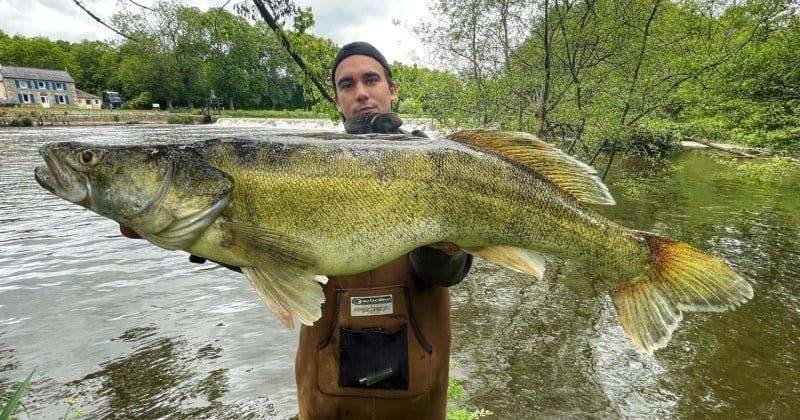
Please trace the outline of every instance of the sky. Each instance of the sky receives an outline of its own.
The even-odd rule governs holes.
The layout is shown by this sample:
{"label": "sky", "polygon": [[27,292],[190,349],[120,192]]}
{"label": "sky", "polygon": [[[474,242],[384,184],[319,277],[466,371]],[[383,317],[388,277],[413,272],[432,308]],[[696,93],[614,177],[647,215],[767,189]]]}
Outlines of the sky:
{"label": "sky", "polygon": [[[296,5],[302,7],[311,6],[317,24],[309,31],[318,36],[331,39],[339,46],[352,41],[368,41],[383,52],[389,62],[397,61],[409,64],[432,67],[429,56],[422,44],[414,38],[411,29],[429,17],[428,4],[436,0],[412,0],[379,2],[374,0],[294,0]],[[82,10],[71,0],[0,0],[0,30],[11,36],[18,34],[28,37],[41,36],[54,40],[64,40],[72,42],[79,42],[84,39],[93,40],[109,40],[118,37],[114,32],[98,23]],[[82,4],[109,25],[111,16],[123,7],[136,8],[129,0],[82,0]],[[225,0],[183,0],[182,3],[204,10],[225,4]],[[140,4],[148,6],[157,0],[135,0]],[[233,12],[232,5],[242,0],[232,0],[226,9]],[[392,21],[399,21],[401,25],[394,25]]]}

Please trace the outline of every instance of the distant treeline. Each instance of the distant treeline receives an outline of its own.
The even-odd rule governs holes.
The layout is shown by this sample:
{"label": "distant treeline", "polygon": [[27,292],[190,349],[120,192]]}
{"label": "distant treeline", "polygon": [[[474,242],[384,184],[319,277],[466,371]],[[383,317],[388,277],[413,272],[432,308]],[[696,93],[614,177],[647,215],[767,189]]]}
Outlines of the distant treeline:
{"label": "distant treeline", "polygon": [[[562,141],[566,149],[592,162],[601,152],[636,149],[651,152],[683,138],[736,142],[785,150],[800,150],[800,23],[795,0],[706,1],[612,0],[556,1],[442,0],[432,3],[429,20],[409,29],[422,41],[437,64],[436,69],[393,63],[392,68],[400,88],[396,109],[404,114],[432,116],[444,127],[490,127],[530,131],[551,141]],[[214,8],[204,11],[171,2],[159,2],[151,8],[117,13],[108,23],[129,37],[106,42],[86,41],[78,43],[0,34],[0,64],[69,70],[80,89],[97,94],[103,90],[121,91],[127,107],[146,108],[157,102],[165,106],[200,108],[211,92],[225,100],[226,109],[311,110],[337,115],[310,80],[321,80],[332,95],[327,67],[339,46],[306,32],[314,23],[313,10],[297,8],[290,0],[237,2],[236,13]],[[292,21],[293,27],[270,28],[250,4],[281,4],[277,22]],[[299,67],[286,48],[305,61],[305,67]]]}

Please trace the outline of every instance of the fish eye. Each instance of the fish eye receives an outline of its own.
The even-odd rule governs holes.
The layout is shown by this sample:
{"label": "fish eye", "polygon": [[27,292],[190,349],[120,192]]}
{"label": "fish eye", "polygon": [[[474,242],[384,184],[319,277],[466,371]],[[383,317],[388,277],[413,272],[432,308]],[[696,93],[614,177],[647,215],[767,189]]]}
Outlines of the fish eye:
{"label": "fish eye", "polygon": [[93,165],[97,163],[99,159],[99,152],[92,150],[85,150],[78,153],[77,158],[78,162],[83,165]]}

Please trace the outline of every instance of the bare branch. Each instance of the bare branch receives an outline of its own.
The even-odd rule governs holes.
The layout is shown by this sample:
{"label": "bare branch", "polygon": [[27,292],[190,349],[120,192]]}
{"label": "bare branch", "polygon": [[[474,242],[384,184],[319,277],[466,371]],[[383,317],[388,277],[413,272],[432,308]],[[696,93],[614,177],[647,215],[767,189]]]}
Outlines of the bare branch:
{"label": "bare branch", "polygon": [[323,86],[318,77],[309,71],[308,67],[302,57],[297,54],[292,47],[290,42],[283,29],[276,19],[267,9],[262,0],[252,0],[264,20],[278,37],[282,45],[292,58],[309,78],[323,97],[332,104],[335,103],[328,90]]}
{"label": "bare branch", "polygon": [[74,3],[86,13],[95,20],[99,23],[121,36],[131,41],[138,42],[137,39],[126,34],[121,32],[115,28],[107,24],[101,19],[95,15],[85,7],[81,2],[77,0],[73,0]]}
{"label": "bare branch", "polygon": [[136,1],[132,0],[127,0],[131,3],[143,9],[145,9],[152,12],[155,12],[155,10],[151,8],[138,3]]}

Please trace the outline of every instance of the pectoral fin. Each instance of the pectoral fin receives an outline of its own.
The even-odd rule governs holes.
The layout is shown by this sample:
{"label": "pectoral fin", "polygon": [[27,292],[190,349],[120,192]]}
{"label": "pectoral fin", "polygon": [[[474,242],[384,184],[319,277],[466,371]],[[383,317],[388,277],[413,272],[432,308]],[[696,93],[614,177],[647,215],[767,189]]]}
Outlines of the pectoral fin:
{"label": "pectoral fin", "polygon": [[320,277],[296,267],[275,264],[269,267],[242,267],[243,272],[262,300],[275,314],[284,325],[291,329],[294,325],[293,317],[297,317],[304,325],[311,325],[321,317],[321,306],[325,300],[323,290],[319,283],[325,283],[328,278]]}
{"label": "pectoral fin", "polygon": [[311,251],[311,245],[302,239],[273,230],[240,223],[224,222],[220,225],[226,232],[230,247],[234,252],[252,262],[253,266],[268,267],[278,263],[303,269],[311,267],[315,264],[316,258]]}
{"label": "pectoral fin", "polygon": [[540,280],[543,276],[545,265],[544,257],[538,252],[526,249],[506,246],[490,246],[481,248],[467,249],[463,249],[467,252],[496,264],[510,268],[514,270],[529,274]]}

